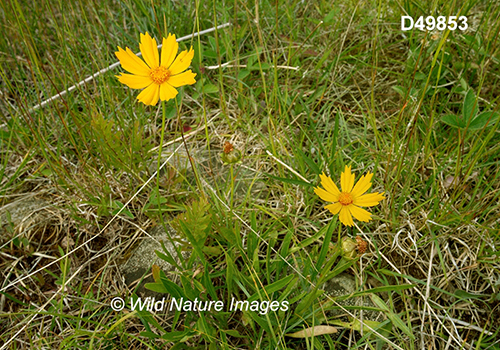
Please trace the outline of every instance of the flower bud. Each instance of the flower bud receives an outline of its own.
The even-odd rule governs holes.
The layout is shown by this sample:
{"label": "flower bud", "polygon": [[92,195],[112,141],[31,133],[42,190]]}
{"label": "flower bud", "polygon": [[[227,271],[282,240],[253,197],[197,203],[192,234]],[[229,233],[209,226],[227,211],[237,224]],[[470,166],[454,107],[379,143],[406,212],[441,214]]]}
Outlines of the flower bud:
{"label": "flower bud", "polygon": [[240,162],[241,158],[241,153],[239,150],[235,149],[231,143],[226,141],[224,145],[223,153],[220,154],[221,160],[222,160],[224,164],[234,164]]}
{"label": "flower bud", "polygon": [[342,250],[343,256],[347,259],[354,259],[357,255],[357,254],[356,250],[358,246],[357,242],[349,237],[346,236],[342,238]]}

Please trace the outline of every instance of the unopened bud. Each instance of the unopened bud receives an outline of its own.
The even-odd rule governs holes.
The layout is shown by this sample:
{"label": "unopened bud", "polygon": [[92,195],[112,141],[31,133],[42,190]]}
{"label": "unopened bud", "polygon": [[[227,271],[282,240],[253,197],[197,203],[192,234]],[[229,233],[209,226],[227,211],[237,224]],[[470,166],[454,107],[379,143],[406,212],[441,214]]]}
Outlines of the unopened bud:
{"label": "unopened bud", "polygon": [[358,246],[357,242],[349,237],[346,236],[342,238],[342,250],[343,256],[347,259],[354,259],[357,255],[357,254],[356,250]]}
{"label": "unopened bud", "polygon": [[235,149],[231,143],[226,141],[224,145],[223,153],[220,154],[221,160],[222,160],[224,164],[233,164],[238,163],[241,159],[241,153],[239,150]]}

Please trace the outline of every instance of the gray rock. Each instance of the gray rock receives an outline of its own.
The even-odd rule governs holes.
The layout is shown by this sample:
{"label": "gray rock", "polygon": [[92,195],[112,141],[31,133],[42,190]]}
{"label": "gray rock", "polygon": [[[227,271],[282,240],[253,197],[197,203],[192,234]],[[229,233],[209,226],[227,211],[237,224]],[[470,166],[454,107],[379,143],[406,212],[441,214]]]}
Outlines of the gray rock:
{"label": "gray rock", "polygon": [[15,235],[22,234],[29,237],[29,233],[44,226],[53,219],[54,215],[53,210],[53,205],[44,200],[29,196],[31,197],[25,197],[7,204],[0,208],[0,225],[2,233],[8,237]]}
{"label": "gray rock", "polygon": [[[323,288],[327,294],[334,298],[349,295],[359,291],[356,285],[355,277],[346,273],[342,273],[327,281],[323,286]],[[369,296],[364,296],[362,297],[350,297],[337,303],[343,306],[352,306],[375,307],[375,305],[371,300]],[[336,318],[349,315],[346,312],[336,305],[326,311],[327,317]],[[383,313],[369,310],[363,310],[363,318],[368,320],[379,321],[383,318]],[[352,314],[359,316],[360,314],[360,310],[347,310]]]}
{"label": "gray rock", "polygon": [[[151,273],[151,266],[154,264],[158,265],[163,272],[171,279],[174,277],[172,272],[178,270],[175,266],[158,257],[155,252],[156,250],[166,255],[161,246],[160,242],[162,241],[165,247],[174,259],[179,263],[179,258],[170,237],[180,239],[176,231],[170,226],[166,224],[167,233],[163,226],[156,226],[149,230],[149,235],[142,238],[140,243],[133,251],[130,257],[125,264],[121,265],[120,269],[125,282],[130,289],[134,290],[143,277]],[[153,277],[149,276],[142,281],[137,289],[137,295],[143,297],[158,297],[161,295],[144,288],[145,283],[154,283]],[[189,257],[189,253],[185,252],[181,252],[182,258],[185,259]]]}

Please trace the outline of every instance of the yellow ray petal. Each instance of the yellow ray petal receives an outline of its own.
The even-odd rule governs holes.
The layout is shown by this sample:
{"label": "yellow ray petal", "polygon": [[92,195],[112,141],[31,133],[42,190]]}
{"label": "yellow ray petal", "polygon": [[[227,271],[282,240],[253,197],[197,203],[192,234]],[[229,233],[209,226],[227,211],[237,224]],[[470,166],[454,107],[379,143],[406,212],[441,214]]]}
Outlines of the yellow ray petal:
{"label": "yellow ray petal", "polygon": [[174,87],[179,87],[185,85],[191,85],[197,82],[194,78],[197,75],[194,73],[190,70],[189,70],[182,73],[172,76],[168,79],[168,83]]}
{"label": "yellow ray petal", "polygon": [[[326,190],[327,191],[332,194],[336,196],[338,199],[338,197],[340,194],[340,192],[338,188],[330,177],[326,176],[324,173],[320,175],[321,183]],[[336,202],[338,200],[337,198]]]}
{"label": "yellow ray petal", "polygon": [[172,75],[176,75],[182,72],[188,68],[194,56],[194,51],[192,48],[188,51],[182,51],[177,57],[169,68],[170,71]]}
{"label": "yellow ray petal", "polygon": [[360,221],[367,222],[371,220],[371,214],[367,211],[366,210],[361,208],[354,205],[353,205],[349,207],[349,208],[352,215],[355,218]]}
{"label": "yellow ray petal", "polygon": [[383,200],[385,198],[382,193],[369,193],[356,198],[354,198],[354,200],[353,204],[359,206],[367,207],[371,207],[379,204],[379,201]]}
{"label": "yellow ray petal", "polygon": [[373,174],[369,172],[368,173],[360,178],[352,190],[351,193],[354,197],[358,197],[365,193],[371,186],[371,180],[373,176]]}
{"label": "yellow ray petal", "polygon": [[133,89],[142,89],[148,86],[153,83],[152,79],[148,76],[141,76],[122,73],[121,72],[121,76],[116,76],[120,82],[124,84]]}
{"label": "yellow ray petal", "polygon": [[148,76],[150,71],[149,67],[147,66],[145,62],[138,57],[127,47],[125,51],[121,47],[117,47],[119,51],[115,52],[115,54],[119,60],[123,68],[129,72],[141,76]]}
{"label": "yellow ray petal", "polygon": [[353,226],[353,220],[350,211],[350,207],[352,207],[351,205],[349,206],[342,206],[342,207],[339,214],[339,219],[344,225],[349,226]]}
{"label": "yellow ray petal", "polygon": [[159,57],[156,40],[153,38],[146,31],[146,34],[140,34],[140,49],[143,57],[146,62],[151,69],[157,68],[159,65]]}
{"label": "yellow ray petal", "polygon": [[165,83],[160,86],[160,99],[163,101],[167,101],[173,98],[175,98],[178,93],[178,91],[173,87],[167,83]]}
{"label": "yellow ray petal", "polygon": [[355,174],[351,174],[351,166],[345,166],[345,169],[343,173],[342,171],[341,178],[341,186],[342,192],[351,192],[351,191],[353,187],[355,178]]}
{"label": "yellow ray petal", "polygon": [[315,187],[314,192],[323,200],[329,202],[338,202],[338,194],[337,196],[319,187]]}
{"label": "yellow ray petal", "polygon": [[331,204],[325,206],[325,208],[329,210],[331,213],[335,215],[338,214],[342,207],[342,206],[339,202]]}
{"label": "yellow ray petal", "polygon": [[155,84],[151,84],[140,93],[137,97],[138,100],[143,103],[147,105],[156,105],[158,101],[159,97],[159,85]]}
{"label": "yellow ray petal", "polygon": [[167,38],[163,38],[162,42],[161,57],[161,65],[167,68],[169,68],[172,63],[173,62],[178,50],[178,43],[177,43],[175,34],[169,34]]}

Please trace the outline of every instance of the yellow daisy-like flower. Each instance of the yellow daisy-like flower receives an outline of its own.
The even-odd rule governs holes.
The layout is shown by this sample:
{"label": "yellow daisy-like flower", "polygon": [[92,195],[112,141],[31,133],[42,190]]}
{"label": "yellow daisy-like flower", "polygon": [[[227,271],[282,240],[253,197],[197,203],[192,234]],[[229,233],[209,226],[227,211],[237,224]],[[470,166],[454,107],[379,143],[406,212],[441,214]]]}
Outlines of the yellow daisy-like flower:
{"label": "yellow daisy-like flower", "polygon": [[369,172],[360,178],[355,185],[355,174],[351,173],[351,166],[346,166],[344,171],[341,175],[341,187],[342,191],[340,191],[331,178],[324,174],[320,175],[322,185],[325,189],[316,186],[314,191],[323,200],[334,203],[325,206],[332,214],[339,214],[339,219],[344,225],[351,226],[354,224],[352,216],[358,220],[366,222],[371,221],[371,213],[359,207],[371,207],[376,205],[385,198],[382,193],[374,193],[364,194],[371,186],[371,179],[373,174]]}
{"label": "yellow daisy-like flower", "polygon": [[134,54],[127,46],[125,51],[119,47],[115,53],[124,69],[133,74],[126,74],[122,73],[117,77],[120,82],[133,89],[144,89],[137,97],[137,99],[147,105],[156,105],[159,99],[163,101],[167,101],[173,98],[178,94],[177,87],[194,84],[196,74],[189,70],[185,71],[189,66],[194,56],[193,49],[183,51],[176,57],[178,50],[178,44],[174,34],[169,34],[167,38],[163,38],[161,53],[161,62],[158,51],[156,40],[147,33],[140,35],[140,48],[144,61]]}

